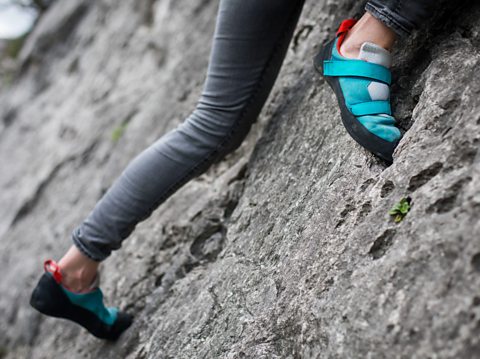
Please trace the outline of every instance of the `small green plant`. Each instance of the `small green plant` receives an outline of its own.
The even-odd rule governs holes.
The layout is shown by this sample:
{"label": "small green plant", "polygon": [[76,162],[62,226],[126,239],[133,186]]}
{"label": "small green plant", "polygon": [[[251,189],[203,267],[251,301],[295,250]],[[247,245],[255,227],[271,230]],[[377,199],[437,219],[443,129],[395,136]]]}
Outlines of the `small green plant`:
{"label": "small green plant", "polygon": [[116,143],[123,135],[125,131],[128,124],[128,122],[126,122],[119,125],[113,129],[111,136],[112,141]]}
{"label": "small green plant", "polygon": [[388,211],[389,215],[394,217],[394,223],[398,223],[402,221],[409,211],[411,207],[411,198],[409,197],[405,197],[407,198],[403,198]]}

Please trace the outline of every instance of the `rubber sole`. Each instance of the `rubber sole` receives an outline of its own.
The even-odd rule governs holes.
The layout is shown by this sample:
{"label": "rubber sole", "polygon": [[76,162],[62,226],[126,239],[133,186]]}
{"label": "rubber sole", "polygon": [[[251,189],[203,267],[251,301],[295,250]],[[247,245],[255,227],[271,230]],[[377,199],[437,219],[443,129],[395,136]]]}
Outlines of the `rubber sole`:
{"label": "rubber sole", "polygon": [[332,40],[322,47],[318,54],[313,58],[314,67],[325,79],[336,95],[341,114],[342,122],[350,136],[359,144],[364,148],[375,155],[391,164],[393,161],[393,153],[399,141],[389,142],[373,134],[366,129],[347,108],[345,104],[345,100],[337,77],[323,76],[323,61],[330,59],[335,40]]}
{"label": "rubber sole", "polygon": [[126,313],[118,312],[117,318],[114,324],[110,326],[101,321],[95,314],[86,309],[76,305],[71,302],[51,275],[45,272],[40,279],[31,296],[30,305],[43,314],[53,317],[67,319],[81,325],[93,335],[98,338],[113,341],[117,339],[132,323],[133,317]]}

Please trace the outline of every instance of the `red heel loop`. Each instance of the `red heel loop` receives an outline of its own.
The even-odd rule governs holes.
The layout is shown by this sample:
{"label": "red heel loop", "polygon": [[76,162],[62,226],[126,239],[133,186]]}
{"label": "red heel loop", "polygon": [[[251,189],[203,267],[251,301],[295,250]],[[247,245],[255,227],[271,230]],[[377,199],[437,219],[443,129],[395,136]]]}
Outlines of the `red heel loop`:
{"label": "red heel loop", "polygon": [[60,269],[60,268],[56,262],[50,259],[44,262],[44,270],[47,272],[51,273],[53,277],[58,284],[61,284],[62,280],[62,275]]}
{"label": "red heel loop", "polygon": [[343,20],[338,29],[335,36],[339,37],[337,43],[337,49],[340,54],[340,47],[348,31],[354,26],[357,21],[358,20],[352,19],[345,19],[347,20]]}

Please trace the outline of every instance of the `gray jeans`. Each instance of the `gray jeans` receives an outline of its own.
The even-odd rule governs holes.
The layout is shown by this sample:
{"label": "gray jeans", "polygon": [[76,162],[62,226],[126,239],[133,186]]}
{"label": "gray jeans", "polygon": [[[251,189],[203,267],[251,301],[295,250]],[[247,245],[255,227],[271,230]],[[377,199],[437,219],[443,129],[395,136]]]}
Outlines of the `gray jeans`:
{"label": "gray jeans", "polygon": [[370,0],[366,5],[365,9],[374,16],[401,36],[408,36],[412,31],[420,26],[422,22],[429,18],[435,6],[439,4],[441,0]]}
{"label": "gray jeans", "polygon": [[[261,111],[277,76],[303,6],[304,0],[221,0],[217,20],[212,50],[205,85],[196,108],[184,122],[138,155],[126,168],[84,221],[72,233],[73,242],[81,252],[96,261],[101,261],[110,255],[111,251],[120,248],[122,241],[128,237],[138,223],[148,218],[155,209],[179,188],[191,179],[203,173],[210,165],[238,147]],[[370,1],[366,8],[385,23],[401,33],[408,33],[426,16],[421,5],[423,1]]]}

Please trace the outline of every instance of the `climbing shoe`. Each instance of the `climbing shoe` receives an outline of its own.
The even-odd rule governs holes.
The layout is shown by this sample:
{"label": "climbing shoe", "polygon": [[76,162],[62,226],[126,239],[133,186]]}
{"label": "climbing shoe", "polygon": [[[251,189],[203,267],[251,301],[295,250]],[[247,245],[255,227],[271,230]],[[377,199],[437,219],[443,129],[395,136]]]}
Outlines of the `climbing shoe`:
{"label": "climbing shoe", "polygon": [[395,125],[395,120],[392,116],[390,104],[390,94],[391,74],[389,69],[391,64],[391,53],[374,43],[366,42],[361,46],[360,53],[357,59],[352,59],[341,56],[340,47],[345,36],[355,23],[353,19],[343,21],[334,39],[327,43],[314,58],[314,65],[317,71],[324,76],[327,82],[334,91],[340,108],[342,121],[347,131],[354,140],[366,149],[389,163],[393,161],[392,155],[401,137],[400,131]]}
{"label": "climbing shoe", "polygon": [[46,315],[54,317],[68,319],[80,325],[89,331],[93,336],[103,339],[115,341],[120,335],[124,331],[130,326],[133,319],[131,315],[121,312],[116,308],[108,308],[103,305],[103,293],[97,285],[87,292],[78,293],[71,291],[61,284],[62,280],[62,275],[58,264],[51,260],[47,260],[44,264],[45,272],[40,279],[31,296],[30,303],[33,308]]}

